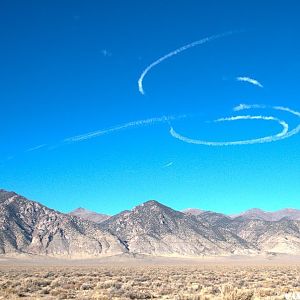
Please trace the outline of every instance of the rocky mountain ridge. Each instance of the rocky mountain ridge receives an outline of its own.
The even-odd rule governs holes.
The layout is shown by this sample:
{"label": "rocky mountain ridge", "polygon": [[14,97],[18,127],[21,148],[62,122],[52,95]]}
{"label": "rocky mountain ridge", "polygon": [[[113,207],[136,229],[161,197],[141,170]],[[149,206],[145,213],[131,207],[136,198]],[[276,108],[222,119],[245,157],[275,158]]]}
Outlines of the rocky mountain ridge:
{"label": "rocky mountain ridge", "polygon": [[218,228],[214,228],[207,222],[203,222],[194,217],[172,209],[157,202],[152,200],[144,203],[134,208],[130,211],[125,211],[120,213],[101,223],[101,227],[109,231],[113,234],[117,236],[127,244],[129,251],[136,253],[140,253],[152,255],[182,255],[187,256],[210,255],[243,254],[248,254],[252,250],[248,243],[229,231]]}
{"label": "rocky mountain ridge", "polygon": [[267,221],[278,221],[284,218],[291,220],[300,220],[300,210],[297,209],[287,208],[275,211],[265,211],[258,208],[253,208],[239,214],[231,215],[232,218],[241,217],[245,219],[255,219]]}
{"label": "rocky mountain ridge", "polygon": [[57,212],[44,206],[37,202],[31,201],[17,194],[0,190],[0,254],[15,253],[24,253],[42,255],[78,257],[111,255],[128,252],[125,245],[115,236],[102,229],[95,223],[84,220]]}
{"label": "rocky mountain ridge", "polygon": [[270,221],[257,218],[248,218],[243,215],[234,217],[209,211],[190,210],[182,213],[153,200],[149,201],[111,217],[103,216],[107,219],[94,222],[89,220],[84,220],[86,216],[96,216],[91,212],[82,209],[74,213],[78,215],[64,214],[48,208],[37,202],[31,201],[14,193],[0,190],[0,254],[22,253],[55,256],[74,257],[85,257],[123,254],[127,253],[160,256],[195,256],[254,255],[275,253],[300,254],[300,221],[290,219],[286,217]]}

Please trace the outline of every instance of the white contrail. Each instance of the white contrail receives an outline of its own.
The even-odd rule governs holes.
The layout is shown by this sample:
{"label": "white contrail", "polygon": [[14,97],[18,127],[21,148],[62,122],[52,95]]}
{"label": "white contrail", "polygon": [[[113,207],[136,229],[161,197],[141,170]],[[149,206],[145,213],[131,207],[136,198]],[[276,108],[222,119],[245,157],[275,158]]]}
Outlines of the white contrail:
{"label": "white contrail", "polygon": [[232,109],[235,111],[239,111],[251,109],[270,109],[287,112],[294,115],[298,117],[300,117],[300,112],[294,110],[290,108],[281,106],[269,106],[262,104],[240,104]]}
{"label": "white contrail", "polygon": [[235,111],[239,111],[249,109],[255,109],[253,108],[262,109],[267,108],[267,106],[265,105],[255,104],[251,105],[245,104],[240,104],[232,109]]}
{"label": "white contrail", "polygon": [[145,93],[143,87],[143,82],[144,78],[151,69],[159,64],[165,60],[182,52],[186,50],[196,46],[201,45],[219,38],[224,37],[235,33],[232,31],[221,34],[215,35],[198,40],[189,44],[183,46],[163,56],[152,63],[148,66],[146,68],[142,73],[139,79],[138,80],[138,88],[140,93],[144,95]]}
{"label": "white contrail", "polygon": [[146,119],[142,120],[134,121],[119,125],[106,129],[95,131],[84,134],[71,137],[64,139],[63,143],[69,143],[82,141],[97,137],[103,135],[107,134],[126,129],[139,127],[148,125],[152,125],[160,123],[168,123],[172,120],[174,120],[181,119],[186,117],[186,115],[181,115],[179,116],[165,116],[153,118]]}
{"label": "white contrail", "polygon": [[234,116],[236,117],[223,118],[215,120],[215,122],[233,121],[242,120],[257,120],[274,121],[280,124],[284,128],[281,132],[275,135],[254,139],[234,141],[230,142],[220,142],[208,141],[196,139],[189,138],[178,133],[171,127],[170,133],[173,137],[178,139],[187,143],[202,145],[211,146],[220,146],[243,145],[247,145],[252,144],[272,142],[279,139],[283,137],[288,133],[289,127],[287,123],[275,117],[271,116]]}
{"label": "white contrail", "polygon": [[256,86],[263,88],[263,86],[258,80],[248,77],[237,77],[236,80],[244,82],[247,82]]}
{"label": "white contrail", "polygon": [[166,168],[171,166],[175,163],[172,161],[170,162],[169,162],[164,165],[163,164],[163,168]]}
{"label": "white contrail", "polygon": [[[277,134],[260,138],[236,141],[228,142],[221,142],[205,141],[186,137],[176,132],[169,122],[170,128],[170,134],[174,137],[188,143],[205,145],[212,146],[244,145],[249,144],[265,143],[272,142],[287,138],[299,133],[300,131],[300,125],[290,131],[288,123],[273,116],[252,116],[249,115],[245,116],[238,116],[227,118],[220,118],[214,122],[219,122],[243,120],[260,120],[276,122],[282,126],[282,131]],[[146,67],[138,80],[138,88],[140,93],[144,95],[145,93],[143,86],[143,80],[150,70],[165,60],[182,52],[193,47],[197,46],[228,35],[230,35],[234,32],[229,32],[204,38],[181,47],[161,57]],[[241,111],[254,108],[261,109],[271,108],[277,110],[288,112],[300,118],[300,112],[298,112],[286,107],[268,107],[265,105],[251,105],[241,104],[233,109],[236,111]],[[263,85],[258,80],[245,76],[238,76],[236,80],[249,83],[256,86],[263,88]]]}
{"label": "white contrail", "polygon": [[42,144],[28,149],[24,152],[30,152],[38,150],[47,146],[46,144]]}
{"label": "white contrail", "polygon": [[[252,105],[240,104],[240,105],[234,108],[234,110],[235,110],[240,107],[243,107],[243,109],[244,110],[248,109],[257,108],[263,109],[268,108],[279,111],[287,112],[294,115],[295,116],[300,117],[300,112],[293,110],[287,107],[279,106],[271,106],[269,107],[265,105],[260,105],[256,104]],[[289,131],[283,136],[273,140],[276,141],[288,138],[300,133],[300,125],[299,125],[294,128],[294,129]],[[238,110],[242,110],[242,109],[238,109]]]}
{"label": "white contrail", "polygon": [[[276,107],[273,107],[273,109],[283,111],[288,112],[298,117],[300,117],[300,112],[293,110],[287,107],[278,106],[274,106]],[[297,126],[292,130],[287,133],[283,138],[288,138],[297,134],[300,133],[300,125]]]}
{"label": "white contrail", "polygon": [[[220,118],[214,121],[215,122],[235,121],[240,120],[257,120],[274,121],[278,123],[282,126],[283,130],[277,134],[260,138],[254,139],[236,141],[228,142],[218,142],[201,140],[197,139],[193,139],[182,135],[178,133],[171,126],[170,133],[173,137],[178,139],[187,143],[202,145],[211,146],[219,146],[242,145],[265,143],[273,142],[285,139],[300,133],[300,125],[289,131],[289,127],[288,123],[275,117],[271,116],[257,116],[245,115],[243,116],[237,116],[224,118]],[[269,107],[265,105],[254,104],[252,105],[245,104],[241,104],[238,106],[234,107],[233,111],[239,111],[253,109],[265,109],[269,108],[274,110],[287,112],[295,116],[300,117],[300,112],[291,109],[287,107],[277,106]]]}
{"label": "white contrail", "polygon": [[300,112],[293,110],[287,107],[278,106],[274,106],[276,107],[273,107],[273,109],[278,110],[285,111],[295,115],[299,117],[300,117]]}
{"label": "white contrail", "polygon": [[[103,135],[131,128],[134,128],[161,123],[168,123],[170,127],[170,134],[175,138],[187,143],[211,146],[219,146],[242,145],[265,143],[274,142],[288,138],[300,133],[300,125],[289,131],[289,126],[287,122],[273,116],[268,116],[258,115],[254,116],[250,115],[242,115],[220,118],[213,122],[232,122],[240,120],[260,120],[277,122],[278,124],[282,126],[282,131],[276,134],[260,138],[235,141],[208,141],[190,138],[177,133],[171,125],[171,121],[189,117],[185,114],[180,116],[165,116],[129,122],[106,129],[91,132],[71,137],[64,139],[61,143],[51,147],[47,150],[63,145],[62,144],[78,142],[94,138]],[[138,80],[138,88],[140,93],[144,95],[143,80],[150,70],[167,59],[193,47],[204,44],[223,37],[231,35],[240,31],[231,31],[228,32],[204,38],[183,46],[159,58],[144,69]],[[300,112],[291,109],[287,107],[279,106],[271,106],[256,104],[241,104],[232,109],[236,112],[253,109],[272,109],[278,111],[287,112],[295,116],[300,118]],[[245,76],[236,77],[236,81],[246,82],[262,88],[264,87],[258,80]],[[25,152],[31,152],[46,147],[46,144],[42,144],[25,150]],[[174,162],[169,162],[162,167],[170,167]],[[6,159],[8,160],[15,158],[12,156]],[[109,55],[108,51],[105,55]]]}

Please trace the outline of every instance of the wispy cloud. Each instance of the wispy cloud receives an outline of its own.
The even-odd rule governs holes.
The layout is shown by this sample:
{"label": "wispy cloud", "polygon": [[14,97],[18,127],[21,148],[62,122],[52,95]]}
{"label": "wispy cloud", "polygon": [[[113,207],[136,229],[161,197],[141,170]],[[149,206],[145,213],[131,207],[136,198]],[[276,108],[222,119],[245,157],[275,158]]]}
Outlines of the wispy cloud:
{"label": "wispy cloud", "polygon": [[247,82],[256,86],[263,88],[263,86],[258,80],[248,77],[237,77],[236,80],[238,81]]}

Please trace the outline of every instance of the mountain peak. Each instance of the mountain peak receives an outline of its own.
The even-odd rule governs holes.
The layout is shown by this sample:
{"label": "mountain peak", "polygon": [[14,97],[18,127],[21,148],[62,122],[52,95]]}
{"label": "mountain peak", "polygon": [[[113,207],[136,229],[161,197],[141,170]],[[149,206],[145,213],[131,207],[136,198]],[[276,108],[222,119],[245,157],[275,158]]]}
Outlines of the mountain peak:
{"label": "mountain peak", "polygon": [[159,202],[155,200],[149,200],[147,201],[142,203],[132,208],[132,211],[137,209],[144,208],[161,207],[159,208],[165,207],[164,205]]}
{"label": "mountain peak", "polygon": [[253,208],[246,210],[245,213],[248,212],[254,212],[261,213],[261,212],[265,213],[265,211],[259,208]]}
{"label": "mountain peak", "polygon": [[152,213],[167,212],[176,212],[181,213],[177,211],[176,211],[169,207],[155,200],[150,200],[134,207],[131,211],[137,213],[138,211],[138,213],[147,211],[152,214]]}
{"label": "mountain peak", "polygon": [[15,196],[13,195],[18,195],[18,194],[12,191],[8,191],[3,189],[0,189],[0,198],[2,194],[3,195],[6,195],[4,194],[9,195]]}
{"label": "mountain peak", "polygon": [[85,220],[91,221],[96,223],[100,223],[110,218],[110,216],[105,214],[95,212],[81,207],[78,208],[70,212],[69,215],[75,216]]}
{"label": "mountain peak", "polygon": [[166,206],[161,203],[155,200],[149,200],[141,204],[141,206],[153,207],[154,206],[162,207]]}
{"label": "mountain peak", "polygon": [[70,214],[73,215],[71,214],[78,213],[91,212],[93,212],[89,210],[82,207],[79,207],[75,209],[68,213]]}
{"label": "mountain peak", "polygon": [[229,253],[236,250],[241,251],[248,247],[246,242],[222,229],[218,230],[214,229],[206,220],[198,219],[194,216],[182,213],[164,205],[154,200],[151,200],[135,207],[129,211],[124,211],[112,217],[108,220],[100,224],[100,226],[118,237],[125,242],[129,250],[134,253],[139,253],[151,255],[185,255],[222,254]]}

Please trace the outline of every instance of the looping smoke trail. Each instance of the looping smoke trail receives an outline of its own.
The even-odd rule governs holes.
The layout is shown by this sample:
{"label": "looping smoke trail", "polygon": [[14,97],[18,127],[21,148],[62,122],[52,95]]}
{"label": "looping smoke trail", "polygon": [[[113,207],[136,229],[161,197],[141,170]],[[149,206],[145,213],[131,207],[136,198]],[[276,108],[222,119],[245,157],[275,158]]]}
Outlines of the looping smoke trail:
{"label": "looping smoke trail", "polygon": [[142,73],[139,79],[138,80],[138,88],[140,93],[144,95],[145,94],[143,86],[143,81],[148,72],[154,67],[156,66],[165,60],[182,52],[189,49],[199,45],[201,45],[214,40],[227,36],[231,35],[235,32],[232,31],[221,34],[215,35],[208,37],[202,39],[191,43],[181,47],[169,53],[158,59],[149,65]]}
{"label": "looping smoke trail", "polygon": [[[220,146],[243,145],[274,142],[280,140],[288,138],[299,133],[300,131],[300,125],[289,131],[289,127],[288,123],[273,116],[252,116],[249,115],[245,116],[238,116],[226,118],[221,118],[214,121],[215,122],[231,122],[241,120],[260,120],[276,122],[282,126],[282,131],[277,134],[260,138],[228,142],[204,141],[206,140],[193,139],[182,135],[176,132],[169,121],[168,122],[170,126],[170,134],[175,138],[187,143],[211,146]],[[145,94],[143,86],[143,81],[145,77],[151,69],[167,59],[195,46],[201,45],[219,38],[233,34],[234,32],[232,31],[221,34],[210,36],[181,47],[161,57],[146,67],[138,80],[138,86],[139,92],[143,95]],[[271,108],[274,110],[287,112],[295,116],[300,117],[300,113],[287,107],[276,106],[274,107],[268,107],[265,105],[251,105],[241,104],[233,109],[237,112],[245,110],[258,108],[261,109]],[[236,77],[236,80],[249,83],[262,88],[264,87],[258,80],[245,76],[243,77]]]}
{"label": "looping smoke trail", "polygon": [[[204,141],[206,140],[193,139],[182,135],[176,132],[172,126],[170,129],[170,134],[175,138],[187,143],[202,145],[211,146],[224,146],[241,145],[245,145],[274,142],[280,140],[288,138],[300,132],[300,125],[289,131],[289,127],[288,123],[275,117],[271,116],[261,116],[241,115],[237,116],[224,118],[219,118],[213,122],[224,122],[226,121],[231,122],[241,120],[257,120],[274,121],[281,125],[283,129],[278,134],[264,137],[260,138],[244,140],[236,141],[224,142]],[[263,109],[268,108],[279,111],[283,111],[288,112],[300,118],[300,112],[298,112],[286,107],[274,106],[276,107],[268,107],[265,105],[250,105],[242,104],[234,108],[234,111],[239,111],[257,108]]]}
{"label": "looping smoke trail", "polygon": [[[109,128],[67,138],[63,140],[61,144],[78,142],[126,129],[133,128],[160,123],[168,123],[170,127],[170,134],[175,138],[187,143],[211,146],[220,146],[243,145],[274,142],[288,138],[300,133],[300,124],[290,131],[288,123],[273,116],[260,116],[242,115],[214,120],[214,122],[231,122],[241,120],[260,120],[276,122],[282,126],[282,131],[274,135],[253,139],[236,141],[224,142],[208,141],[190,138],[177,133],[171,125],[170,121],[188,117],[187,115],[182,115],[180,116],[164,116],[157,118],[152,118],[130,122]],[[182,52],[189,49],[223,37],[228,36],[241,31],[231,31],[224,33],[204,38],[181,47],[163,56],[155,61],[145,68],[138,80],[138,88],[140,93],[144,95],[143,80],[150,70],[165,60]],[[287,112],[300,118],[300,112],[291,109],[287,107],[279,106],[269,107],[265,105],[261,105],[255,104],[251,105],[241,104],[233,109],[236,112],[252,109],[264,109],[271,108],[274,110]],[[248,77],[237,77],[236,80],[250,83],[262,88],[263,86],[260,82],[255,79]],[[40,149],[45,148],[47,144],[42,144],[28,149],[24,152],[31,152]],[[13,155],[6,159],[8,160],[13,159]],[[171,162],[165,166],[169,166],[174,163]]]}

